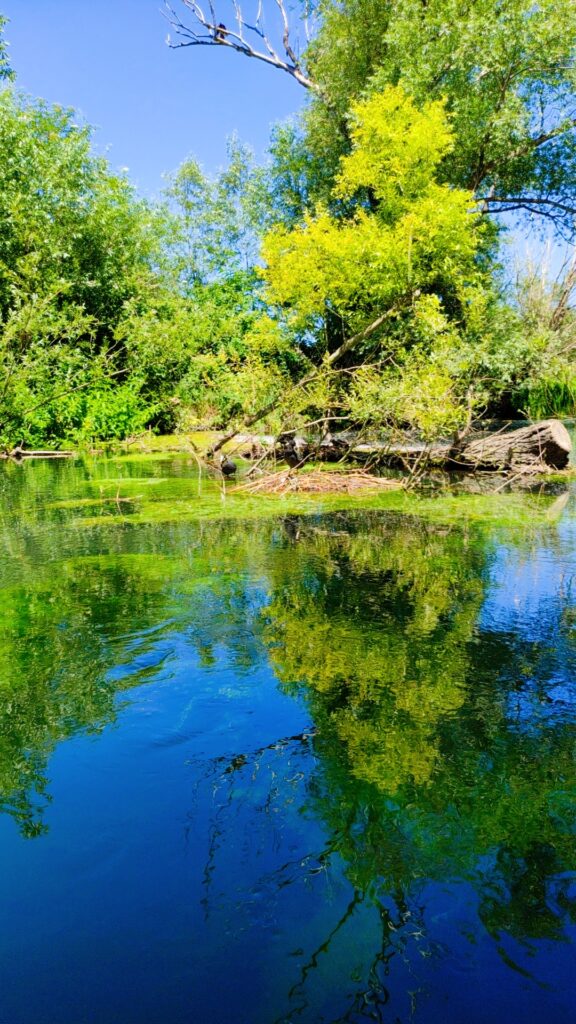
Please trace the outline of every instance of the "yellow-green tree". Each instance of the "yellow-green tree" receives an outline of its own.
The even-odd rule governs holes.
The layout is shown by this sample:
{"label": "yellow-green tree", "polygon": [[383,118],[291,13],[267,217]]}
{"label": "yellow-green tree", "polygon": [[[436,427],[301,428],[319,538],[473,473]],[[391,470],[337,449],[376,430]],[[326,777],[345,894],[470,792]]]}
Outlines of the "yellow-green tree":
{"label": "yellow-green tree", "polygon": [[[438,166],[455,143],[442,101],[427,102],[419,109],[401,87],[389,87],[353,105],[350,117],[351,152],[342,158],[329,205],[319,205],[292,231],[279,225],[265,237],[263,251],[269,299],[283,308],[292,327],[304,337],[313,334],[328,348],[328,363],[358,361],[370,362],[372,369],[355,376],[349,401],[351,414],[364,418],[376,415],[398,422],[411,422],[431,434],[459,424],[467,350],[477,334],[485,312],[487,282],[483,259],[489,240],[474,206],[472,192],[437,181]],[[339,345],[331,346],[330,323],[336,319],[340,326]],[[414,404],[415,384],[423,400]]]}

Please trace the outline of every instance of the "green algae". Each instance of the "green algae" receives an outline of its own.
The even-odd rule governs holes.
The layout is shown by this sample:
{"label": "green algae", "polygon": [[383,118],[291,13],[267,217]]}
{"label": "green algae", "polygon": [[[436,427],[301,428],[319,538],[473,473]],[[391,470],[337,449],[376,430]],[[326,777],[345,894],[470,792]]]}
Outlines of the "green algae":
{"label": "green algae", "polygon": [[520,531],[548,526],[574,516],[576,485],[568,477],[533,485],[536,490],[502,489],[502,481],[495,481],[493,493],[470,493],[456,481],[436,490],[394,490],[352,495],[340,494],[256,495],[242,489],[236,482],[226,482],[198,467],[196,460],[179,453],[162,453],[108,457],[85,457],[64,462],[1,466],[0,474],[0,497],[2,514],[36,530],[41,522],[65,522],[67,528],[96,529],[193,523],[205,520],[253,520],[294,515],[317,515],[329,512],[366,510],[411,517],[444,526],[483,525],[487,528]]}
{"label": "green algae", "polygon": [[[350,510],[376,510],[421,518],[439,524],[483,523],[504,528],[526,528],[547,523],[573,512],[572,492],[567,490],[561,494],[527,494],[523,492],[481,494],[445,492],[435,495],[423,495],[413,492],[393,490],[370,495],[254,495],[230,487],[220,488],[211,481],[199,482],[197,476],[189,480],[171,481],[158,487],[152,496],[135,497],[130,511],[108,501],[99,516],[86,516],[77,522],[85,527],[109,525],[121,521],[137,524],[197,521],[205,518],[230,519],[257,519],[292,514],[307,515]],[[131,497],[130,489],[119,491],[119,499]]]}

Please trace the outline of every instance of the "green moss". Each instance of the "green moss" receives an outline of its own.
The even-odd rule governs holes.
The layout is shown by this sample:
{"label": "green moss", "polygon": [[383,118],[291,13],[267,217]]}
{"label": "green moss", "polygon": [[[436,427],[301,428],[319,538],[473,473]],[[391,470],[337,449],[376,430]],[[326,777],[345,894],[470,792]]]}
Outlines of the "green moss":
{"label": "green moss", "polygon": [[223,482],[220,477],[207,471],[199,473],[197,461],[187,454],[163,452],[99,458],[85,457],[57,464],[41,463],[3,466],[0,479],[11,503],[21,490],[21,504],[16,513],[22,523],[37,525],[40,518],[83,528],[112,528],[127,524],[135,525],[181,523],[205,520],[254,520],[293,514],[318,514],[324,512],[350,510],[379,510],[397,515],[414,516],[432,523],[451,525],[478,524],[510,530],[527,530],[573,514],[571,496],[574,485],[566,473],[546,479],[537,495],[521,490],[496,490],[502,484],[496,483],[492,494],[470,494],[455,482],[436,492],[395,490],[351,496],[341,494],[307,495],[256,495],[241,491],[235,482]]}

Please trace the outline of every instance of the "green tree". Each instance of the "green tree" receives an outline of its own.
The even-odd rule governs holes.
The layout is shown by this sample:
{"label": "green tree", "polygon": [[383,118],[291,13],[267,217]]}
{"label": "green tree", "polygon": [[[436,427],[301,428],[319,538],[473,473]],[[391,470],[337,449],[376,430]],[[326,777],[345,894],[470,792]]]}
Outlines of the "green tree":
{"label": "green tree", "polygon": [[263,225],[267,222],[269,211],[264,169],[256,165],[251,150],[234,136],[228,140],[226,165],[213,179],[204,174],[198,162],[192,158],[186,160],[172,177],[166,195],[175,213],[175,234],[170,249],[176,272],[180,272],[182,282],[185,287],[243,272],[251,273],[259,257],[259,239]]}
{"label": "green tree", "polygon": [[184,429],[199,425],[225,425],[232,416],[249,414],[282,393],[298,366],[298,355],[277,319],[272,316],[263,296],[263,283],[256,271],[259,249],[259,235],[270,214],[262,169],[255,166],[251,152],[234,138],[228,145],[228,163],[213,179],[204,174],[195,159],[186,160],[173,177],[166,194],[171,228],[163,256],[167,277],[152,296],[137,296],[127,303],[116,336],[128,347],[130,367],[144,378],[143,393],[159,406],[159,425],[165,429]]}
{"label": "green tree", "polygon": [[[0,96],[0,211],[2,222],[0,245],[0,439],[8,444],[21,437],[30,442],[83,434],[90,436],[118,436],[142,419],[142,404],[138,399],[138,381],[126,381],[125,351],[120,349],[114,335],[126,302],[133,296],[152,289],[162,245],[163,220],[136,196],[126,178],[112,173],[104,159],[91,155],[91,130],[77,123],[72,111],[23,98],[8,88]],[[103,404],[98,394],[109,393],[113,384],[122,409],[119,423],[105,423],[95,407]]]}
{"label": "green tree", "polygon": [[[373,91],[401,83],[419,105],[430,100],[445,98],[457,141],[441,166],[444,180],[474,192],[484,211],[541,214],[563,231],[572,233],[576,202],[575,186],[576,136],[575,76],[576,12],[572,0],[544,0],[536,5],[528,0],[425,0],[323,0],[318,7],[319,30],[300,58],[291,43],[287,9],[280,3],[284,18],[284,34],[281,48],[268,36],[269,48],[258,49],[266,32],[263,21],[257,21],[258,35],[252,36],[254,20],[237,8],[241,46],[232,36],[225,45],[288,72],[311,91],[312,100],[302,119],[310,180],[300,190],[300,200],[326,198],[338,169],[340,156],[349,150],[348,114],[354,102]],[[181,45],[223,45],[199,10],[186,3],[189,24],[175,19]],[[302,166],[302,150],[297,134],[290,159],[282,144],[276,184],[284,177],[284,207],[291,208],[296,169]],[[307,5],[293,13],[295,26],[301,13],[306,21],[311,9]]]}
{"label": "green tree", "polygon": [[511,416],[529,416],[535,420],[551,416],[573,416],[576,410],[576,368],[574,357],[576,346],[576,314],[572,302],[576,279],[576,262],[572,259],[555,279],[549,274],[545,261],[537,266],[530,261],[519,269],[513,283],[507,290],[506,301],[495,306],[490,327],[475,351],[471,372],[478,394],[483,393],[484,407]]}
{"label": "green tree", "polygon": [[[346,217],[319,204],[300,226],[289,229],[277,225],[264,239],[263,252],[269,299],[288,311],[288,320],[303,339],[312,334],[328,349],[328,362],[370,360],[378,365],[352,373],[350,414],[358,420],[377,416],[400,424],[410,422],[431,435],[457,425],[461,413],[454,384],[465,360],[464,350],[479,330],[486,310],[489,281],[482,264],[488,238],[480,220],[471,213],[472,193],[437,182],[438,165],[456,145],[441,102],[435,100],[419,109],[401,87],[390,87],[351,107],[351,152],[341,159],[331,196],[347,206]],[[343,341],[332,347],[329,327],[334,318],[340,323]],[[333,399],[345,411],[342,394]]]}
{"label": "green tree", "polygon": [[349,148],[347,115],[352,103],[367,92],[400,82],[418,102],[445,97],[455,135],[455,145],[443,163],[441,174],[446,181],[473,191],[485,212],[541,216],[567,234],[572,232],[576,201],[574,189],[576,152],[575,79],[576,13],[570,0],[532,4],[525,0],[514,0],[504,5],[494,0],[476,0],[471,4],[433,0],[423,5],[419,0],[347,0],[342,4],[326,3],[319,33],[306,55],[309,72],[320,88],[304,118],[306,144],[314,155],[322,153],[329,180],[337,167],[338,157]]}
{"label": "green tree", "polygon": [[8,52],[7,44],[4,38],[4,29],[8,22],[8,19],[4,16],[0,14],[0,79],[10,79],[14,78],[14,72],[11,66],[10,60]]}

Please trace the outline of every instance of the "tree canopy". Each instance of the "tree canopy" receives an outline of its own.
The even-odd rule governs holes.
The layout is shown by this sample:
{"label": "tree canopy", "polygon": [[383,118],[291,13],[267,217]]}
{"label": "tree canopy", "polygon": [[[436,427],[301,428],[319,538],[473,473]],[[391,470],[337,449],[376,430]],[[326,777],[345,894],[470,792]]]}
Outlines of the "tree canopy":
{"label": "tree canopy", "polygon": [[[288,10],[280,3],[284,21],[283,45],[289,60],[279,57],[259,9],[255,24],[258,31],[252,39],[253,19],[237,4],[237,28],[224,41],[196,3],[182,0],[189,13],[183,20],[173,15],[180,45],[225,45],[290,73],[313,94],[303,120],[305,142],[324,191],[330,187],[340,157],[350,144],[348,118],[353,103],[371,91],[401,83],[419,104],[430,99],[446,99],[457,141],[443,163],[444,180],[473,191],[487,212],[537,215],[551,221],[559,232],[572,235],[576,205],[574,189],[576,152],[576,14],[571,0],[543,0],[535,5],[528,0],[474,0],[470,4],[459,0],[341,0],[323,0],[318,7],[318,30],[299,58],[290,44]],[[308,5],[303,10],[304,25],[308,25]],[[257,49],[262,38],[269,48]]]}
{"label": "tree canopy", "polygon": [[314,99],[307,117],[307,139],[313,148],[330,138],[336,154],[348,147],[346,120],[351,104],[364,93],[400,82],[418,103],[444,97],[454,130],[455,144],[443,163],[443,177],[450,183],[472,190],[490,213],[522,211],[551,218],[560,230],[571,232],[576,208],[575,175],[576,145],[576,12],[571,0],[543,0],[535,5],[528,0],[473,0],[472,4],[456,0],[406,0],[347,0],[323,5],[320,29],[306,56],[309,73],[321,86],[321,94]]}
{"label": "tree canopy", "polygon": [[[8,83],[0,97],[0,319],[0,445],[76,442],[127,437],[147,427],[160,431],[235,425],[266,410],[266,429],[299,428],[321,422],[371,430],[416,429],[428,438],[454,432],[473,412],[515,415],[576,409],[575,320],[570,297],[576,278],[572,265],[558,286],[526,274],[513,295],[505,288],[500,267],[498,212],[542,212],[561,234],[572,229],[574,179],[574,10],[566,2],[533,6],[517,0],[504,8],[486,0],[468,6],[348,0],[318,7],[316,35],[300,52],[278,22],[286,59],[315,85],[302,116],[272,130],[269,162],[258,165],[242,142],[230,140],[227,165],[210,177],[192,155],[174,172],[159,203],[142,200],[126,177],[93,152],[91,129],[71,110],[23,97]],[[13,77],[4,44],[0,45],[0,78]],[[208,31],[207,45],[224,45],[217,25]]]}

